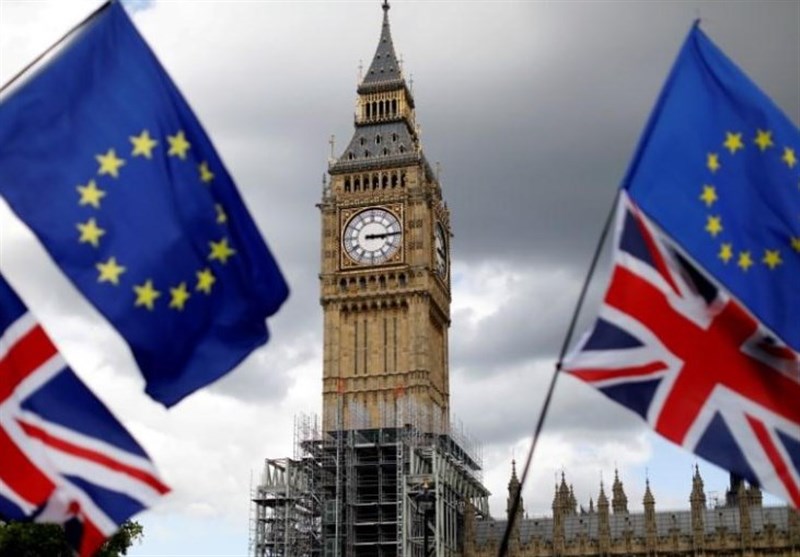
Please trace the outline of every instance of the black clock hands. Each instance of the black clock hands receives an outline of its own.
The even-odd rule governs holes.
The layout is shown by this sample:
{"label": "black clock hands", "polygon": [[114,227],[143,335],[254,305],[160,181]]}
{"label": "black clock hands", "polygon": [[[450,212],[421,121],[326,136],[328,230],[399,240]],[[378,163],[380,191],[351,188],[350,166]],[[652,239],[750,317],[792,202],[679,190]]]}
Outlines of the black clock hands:
{"label": "black clock hands", "polygon": [[388,232],[375,234],[368,234],[364,236],[364,240],[377,239],[384,239],[390,236],[398,235],[402,233],[401,231],[396,231],[392,232]]}

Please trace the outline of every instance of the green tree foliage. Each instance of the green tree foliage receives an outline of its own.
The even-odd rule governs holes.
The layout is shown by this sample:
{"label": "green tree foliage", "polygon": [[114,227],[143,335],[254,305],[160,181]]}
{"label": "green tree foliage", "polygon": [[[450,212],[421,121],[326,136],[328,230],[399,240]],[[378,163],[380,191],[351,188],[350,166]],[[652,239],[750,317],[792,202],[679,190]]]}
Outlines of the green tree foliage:
{"label": "green tree foliage", "polygon": [[[64,531],[59,525],[22,522],[12,522],[6,523],[0,522],[0,557],[73,557],[73,551],[67,542]],[[129,548],[143,538],[143,528],[137,521],[126,521],[112,537],[108,539],[96,554],[96,557],[118,557],[126,555]]]}

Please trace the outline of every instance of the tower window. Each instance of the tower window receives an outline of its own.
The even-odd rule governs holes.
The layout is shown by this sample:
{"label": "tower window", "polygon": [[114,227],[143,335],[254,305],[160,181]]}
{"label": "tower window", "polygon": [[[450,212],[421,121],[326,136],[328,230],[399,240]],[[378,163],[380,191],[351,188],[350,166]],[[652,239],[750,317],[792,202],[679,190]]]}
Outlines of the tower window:
{"label": "tower window", "polygon": [[389,153],[389,152],[388,148],[384,148],[383,151],[383,155],[388,155]]}
{"label": "tower window", "polygon": [[[382,189],[386,189],[388,185],[388,177],[387,175],[383,175],[382,178]],[[385,155],[388,150],[386,149],[384,149]]]}
{"label": "tower window", "polygon": [[345,178],[344,185],[344,190],[345,192],[349,192],[351,189],[351,181],[349,177],[347,178]]}
{"label": "tower window", "polygon": [[359,141],[360,145],[364,145],[365,143],[365,139],[364,137],[360,137]]}
{"label": "tower window", "polygon": [[354,180],[354,191],[359,191],[360,189],[360,180],[357,176]]}
{"label": "tower window", "polygon": [[397,100],[395,99],[394,98],[391,102],[392,110],[392,114],[395,115],[397,114]]}
{"label": "tower window", "polygon": [[373,189],[377,189],[379,185],[379,178],[377,174],[374,174],[372,177],[372,187]]}
{"label": "tower window", "polygon": [[398,134],[397,133],[393,133],[392,136],[392,140],[393,142],[397,142],[398,138]]}
{"label": "tower window", "polygon": [[375,138],[375,142],[376,144],[380,144],[382,139],[380,134],[377,134]]}
{"label": "tower window", "polygon": [[398,178],[397,173],[392,173],[391,182],[391,187],[394,188],[396,187],[398,182]]}
{"label": "tower window", "polygon": [[349,152],[348,155],[348,160],[353,160],[354,158],[354,154],[353,152]]}
{"label": "tower window", "polygon": [[400,153],[404,153],[405,151],[405,146],[401,144],[399,147],[399,151]]}
{"label": "tower window", "polygon": [[370,157],[370,152],[367,150],[365,150],[364,153],[364,157],[366,158]]}

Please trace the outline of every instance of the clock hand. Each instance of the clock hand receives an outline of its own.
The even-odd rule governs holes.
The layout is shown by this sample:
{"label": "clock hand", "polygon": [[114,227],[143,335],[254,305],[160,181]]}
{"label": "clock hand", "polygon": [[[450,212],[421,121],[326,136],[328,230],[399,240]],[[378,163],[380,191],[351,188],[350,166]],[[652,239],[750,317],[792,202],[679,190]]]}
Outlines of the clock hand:
{"label": "clock hand", "polygon": [[374,234],[368,234],[363,237],[367,240],[374,239],[383,239],[388,237],[401,234],[401,231],[396,231],[394,232],[390,232]]}

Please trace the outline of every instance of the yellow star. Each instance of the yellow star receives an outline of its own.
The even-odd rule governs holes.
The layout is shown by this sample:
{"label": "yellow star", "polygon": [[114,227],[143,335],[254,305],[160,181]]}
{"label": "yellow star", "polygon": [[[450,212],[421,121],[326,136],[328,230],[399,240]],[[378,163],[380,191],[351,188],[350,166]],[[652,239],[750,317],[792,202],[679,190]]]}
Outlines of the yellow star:
{"label": "yellow star", "polygon": [[790,167],[788,168],[793,168],[797,163],[797,159],[795,153],[793,149],[789,147],[784,147],[784,153],[781,159],[784,162]]}
{"label": "yellow star", "polygon": [[115,178],[118,178],[119,174],[119,168],[125,164],[124,160],[117,157],[114,149],[110,149],[105,155],[96,155],[96,159],[101,167],[97,170],[99,175],[110,175]]}
{"label": "yellow star", "polygon": [[721,166],[719,162],[718,154],[714,153],[707,153],[707,166],[712,172],[716,172]]}
{"label": "yellow star", "polygon": [[210,269],[206,268],[196,273],[197,281],[196,290],[203,292],[206,294],[210,294],[213,285],[216,279]]}
{"label": "yellow star", "polygon": [[718,256],[726,265],[730,261],[733,256],[732,244],[728,243],[722,243]]}
{"label": "yellow star", "polygon": [[94,218],[90,218],[86,223],[78,223],[76,226],[80,232],[79,243],[90,243],[95,248],[99,247],[99,239],[105,234],[105,230],[98,227]]}
{"label": "yellow star", "polygon": [[772,131],[757,130],[757,135],[754,141],[759,148],[763,152],[768,148],[774,146],[772,139]]}
{"label": "yellow star", "polygon": [[707,223],[705,229],[712,237],[716,237],[723,229],[721,222],[721,217],[717,216],[707,216]]}
{"label": "yellow star", "polygon": [[725,148],[729,150],[731,154],[735,154],[735,152],[744,148],[742,141],[742,133],[736,133],[726,132],[726,139],[723,144]]}
{"label": "yellow star", "polygon": [[129,138],[133,146],[132,156],[143,156],[148,159],[152,159],[152,150],[157,146],[158,142],[150,137],[148,130],[144,129],[138,136],[130,136]]}
{"label": "yellow star", "polygon": [[798,252],[800,252],[800,237],[792,237],[791,240],[791,245],[794,250]]}
{"label": "yellow star", "polygon": [[175,288],[170,288],[171,299],[169,307],[182,311],[186,302],[190,298],[190,294],[187,290],[186,282],[183,282]]}
{"label": "yellow star", "polygon": [[80,195],[79,205],[90,205],[97,209],[100,209],[100,201],[106,194],[106,192],[98,188],[94,180],[90,180],[86,186],[78,185],[76,188]]}
{"label": "yellow star", "polygon": [[780,254],[779,250],[765,250],[765,253],[762,262],[770,268],[770,270],[774,270],[775,268],[783,263]]}
{"label": "yellow star", "polygon": [[99,272],[98,282],[109,282],[115,285],[119,285],[119,276],[126,271],[126,267],[118,265],[115,257],[110,257],[106,263],[97,263],[96,266]]}
{"label": "yellow star", "polygon": [[209,257],[209,260],[217,260],[224,264],[228,261],[226,260],[237,252],[229,246],[227,238],[223,238],[218,242],[209,242],[211,250]]}
{"label": "yellow star", "polygon": [[223,206],[220,204],[215,204],[216,214],[217,214],[216,219],[217,224],[225,224],[227,221],[227,215],[224,210]]}
{"label": "yellow star", "polygon": [[200,174],[200,178],[202,182],[207,183],[211,182],[215,176],[213,172],[211,172],[206,161],[203,161],[198,167]]}
{"label": "yellow star", "polygon": [[167,138],[170,145],[168,155],[173,156],[178,156],[181,160],[186,160],[186,154],[190,147],[190,143],[186,139],[183,131],[179,131],[175,136],[168,136]]}
{"label": "yellow star", "polygon": [[135,285],[133,288],[136,294],[135,307],[145,306],[151,312],[154,308],[154,302],[161,294],[160,292],[154,289],[152,281],[148,279],[143,285]]}
{"label": "yellow star", "polygon": [[754,264],[749,251],[745,251],[739,253],[737,265],[744,271],[746,271]]}
{"label": "yellow star", "polygon": [[703,185],[703,192],[700,196],[700,199],[709,207],[718,199],[714,185]]}

